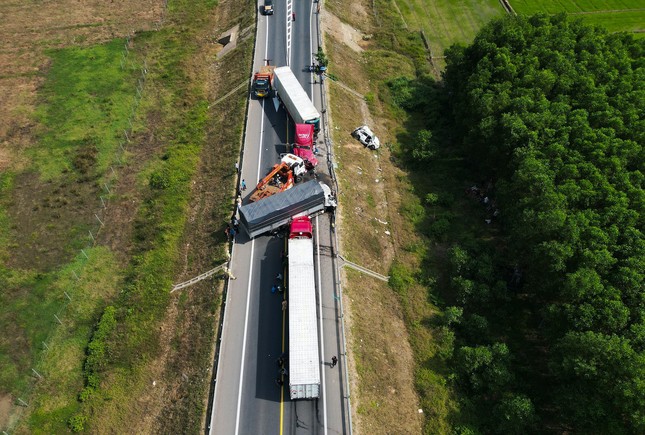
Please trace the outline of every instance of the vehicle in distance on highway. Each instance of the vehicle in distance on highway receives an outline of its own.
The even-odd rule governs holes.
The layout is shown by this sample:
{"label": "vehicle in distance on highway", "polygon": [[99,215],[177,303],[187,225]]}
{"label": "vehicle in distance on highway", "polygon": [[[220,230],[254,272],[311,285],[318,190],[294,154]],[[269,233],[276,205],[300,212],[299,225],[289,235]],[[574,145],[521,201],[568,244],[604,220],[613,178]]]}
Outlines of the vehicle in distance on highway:
{"label": "vehicle in distance on highway", "polygon": [[273,15],[274,11],[273,7],[274,5],[274,1],[272,0],[264,0],[264,5],[262,9],[263,14],[266,15]]}

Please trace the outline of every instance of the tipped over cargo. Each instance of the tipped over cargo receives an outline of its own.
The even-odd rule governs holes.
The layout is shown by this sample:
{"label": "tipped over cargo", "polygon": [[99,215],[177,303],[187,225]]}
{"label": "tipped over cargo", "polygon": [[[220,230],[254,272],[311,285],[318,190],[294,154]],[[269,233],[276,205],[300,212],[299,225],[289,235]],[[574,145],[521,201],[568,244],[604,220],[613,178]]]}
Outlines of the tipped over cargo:
{"label": "tipped over cargo", "polygon": [[293,217],[297,215],[311,216],[336,207],[336,200],[329,187],[323,183],[312,180],[294,187],[288,190],[273,195],[253,203],[244,205],[239,208],[240,220],[242,227],[251,238],[275,231],[290,223]]}

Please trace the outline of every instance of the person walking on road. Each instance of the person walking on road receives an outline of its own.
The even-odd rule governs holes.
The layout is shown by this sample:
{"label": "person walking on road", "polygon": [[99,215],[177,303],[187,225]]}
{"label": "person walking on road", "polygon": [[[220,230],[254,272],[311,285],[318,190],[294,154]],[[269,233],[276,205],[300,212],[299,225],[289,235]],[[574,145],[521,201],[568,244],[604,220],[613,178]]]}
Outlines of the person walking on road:
{"label": "person walking on road", "polygon": [[242,179],[241,184],[241,190],[244,191],[247,189],[246,183],[244,179]]}
{"label": "person walking on road", "polygon": [[292,14],[292,21],[295,21],[296,20],[296,16],[295,12],[293,13]]}
{"label": "person walking on road", "polygon": [[334,368],[338,361],[338,360],[336,356],[332,356],[331,361],[331,368]]}

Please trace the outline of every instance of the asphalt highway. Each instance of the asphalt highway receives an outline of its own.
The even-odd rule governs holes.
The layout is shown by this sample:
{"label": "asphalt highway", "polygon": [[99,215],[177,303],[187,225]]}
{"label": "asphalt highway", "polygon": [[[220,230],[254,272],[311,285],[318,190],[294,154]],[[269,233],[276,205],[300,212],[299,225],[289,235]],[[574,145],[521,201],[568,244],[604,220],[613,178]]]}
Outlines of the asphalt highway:
{"label": "asphalt highway", "polygon": [[[343,374],[345,359],[341,352],[341,334],[335,272],[333,262],[333,236],[329,214],[315,218],[316,244],[316,264],[320,338],[321,397],[316,400],[290,401],[288,391],[288,377],[281,388],[276,383],[278,372],[277,358],[288,349],[287,311],[282,310],[283,294],[270,292],[277,274],[284,273],[280,254],[284,248],[284,238],[262,236],[250,241],[245,235],[238,235],[232,250],[231,271],[235,279],[230,281],[223,322],[221,347],[217,368],[209,434],[332,434],[349,433]],[[259,16],[254,67],[256,72],[268,59],[272,65],[281,66],[289,64],[305,90],[321,110],[320,84],[313,85],[314,78],[308,68],[317,49],[315,3],[301,1],[288,5],[286,0],[277,0],[273,16]],[[242,200],[246,202],[255,185],[277,162],[286,142],[292,142],[293,127],[285,110],[270,98],[259,100],[253,97],[250,102],[240,177],[249,186]],[[331,185],[327,171],[327,150],[320,134],[318,144],[320,150],[318,171],[320,179]],[[329,364],[332,355],[337,355],[340,363],[333,369]],[[291,28],[290,48],[288,48],[287,28]],[[290,9],[296,15],[296,21],[291,21]]]}

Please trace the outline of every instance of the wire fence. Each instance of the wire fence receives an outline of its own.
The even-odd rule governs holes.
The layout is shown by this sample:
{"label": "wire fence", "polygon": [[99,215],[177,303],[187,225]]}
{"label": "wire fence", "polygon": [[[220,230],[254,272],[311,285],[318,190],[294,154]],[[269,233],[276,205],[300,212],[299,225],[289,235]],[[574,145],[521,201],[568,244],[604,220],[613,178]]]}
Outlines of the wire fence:
{"label": "wire fence", "polygon": [[[13,393],[13,402],[16,406],[6,428],[2,429],[2,434],[8,434],[16,429],[24,414],[24,410],[30,407],[35,391],[42,382],[47,380],[48,372],[47,367],[51,365],[51,358],[62,341],[60,337],[62,326],[72,326],[74,320],[71,316],[70,306],[81,297],[80,287],[86,277],[86,266],[92,261],[93,251],[100,233],[109,223],[107,213],[110,199],[115,197],[119,169],[125,166],[128,149],[136,145],[133,141],[133,133],[139,107],[144,94],[148,72],[146,53],[142,53],[136,57],[130,53],[133,49],[136,32],[133,30],[125,37],[123,49],[119,61],[121,70],[131,70],[137,75],[136,84],[131,97],[132,103],[127,120],[127,126],[120,135],[111,163],[101,179],[99,193],[100,206],[92,212],[95,221],[87,230],[87,234],[79,242],[83,247],[79,249],[74,265],[69,271],[68,284],[63,286],[61,297],[62,303],[52,316],[49,331],[45,339],[38,344],[40,348],[28,373],[32,376],[24,387]],[[159,21],[154,22],[154,29],[159,31],[165,20],[168,0],[165,0]]]}

